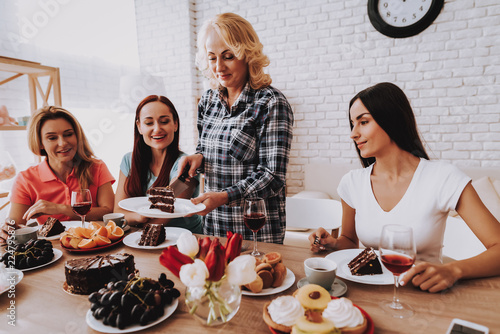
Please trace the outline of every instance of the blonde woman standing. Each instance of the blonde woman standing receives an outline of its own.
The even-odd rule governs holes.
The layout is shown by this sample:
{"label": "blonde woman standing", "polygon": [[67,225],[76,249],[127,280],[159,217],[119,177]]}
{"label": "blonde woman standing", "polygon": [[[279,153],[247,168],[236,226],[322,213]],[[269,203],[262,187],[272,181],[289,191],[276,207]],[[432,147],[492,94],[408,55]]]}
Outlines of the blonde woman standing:
{"label": "blonde woman standing", "polygon": [[252,232],[244,225],[242,208],[245,199],[263,198],[266,202],[267,212],[267,222],[257,235],[259,241],[278,243],[283,243],[285,228],[285,179],[292,137],[293,114],[287,99],[280,91],[270,85],[272,80],[269,75],[264,73],[264,67],[269,66],[269,58],[263,54],[263,47],[255,31],[249,22],[240,16],[232,13],[219,14],[204,23],[199,33],[198,42],[197,66],[210,81],[211,88],[203,94],[198,106],[198,126],[199,136],[196,154],[183,158],[179,168],[179,174],[189,167],[190,176],[194,176],[197,168],[204,167],[206,181],[204,193],[191,201],[196,204],[201,203],[206,204],[206,210],[198,214],[205,215],[204,234],[220,236],[226,236],[226,231],[239,232],[246,239],[252,239]]}

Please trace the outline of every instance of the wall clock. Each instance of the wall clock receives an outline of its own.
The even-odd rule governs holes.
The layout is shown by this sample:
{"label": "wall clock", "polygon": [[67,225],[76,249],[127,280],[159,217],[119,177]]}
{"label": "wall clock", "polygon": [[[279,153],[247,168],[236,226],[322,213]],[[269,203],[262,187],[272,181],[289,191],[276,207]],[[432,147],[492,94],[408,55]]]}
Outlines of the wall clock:
{"label": "wall clock", "polygon": [[413,36],[418,34],[424,30],[436,19],[444,5],[444,0],[368,0],[368,15],[372,24],[378,31],[387,36],[395,38],[403,38]]}

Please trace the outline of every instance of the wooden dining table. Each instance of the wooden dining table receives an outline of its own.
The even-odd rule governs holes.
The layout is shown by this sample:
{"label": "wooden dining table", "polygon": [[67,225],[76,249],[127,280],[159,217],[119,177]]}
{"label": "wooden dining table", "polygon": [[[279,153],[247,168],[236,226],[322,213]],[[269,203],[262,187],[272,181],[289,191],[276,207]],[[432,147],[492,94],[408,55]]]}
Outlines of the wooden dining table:
{"label": "wooden dining table", "polygon": [[[304,259],[326,255],[312,253],[309,249],[275,244],[258,243],[259,250],[266,252],[278,252],[282,254],[283,262],[295,275],[295,282],[289,289],[274,295],[264,296],[242,296],[240,308],[234,318],[224,325],[209,327],[199,322],[189,313],[184,301],[185,285],[158,262],[162,249],[148,250],[131,248],[121,243],[103,252],[86,254],[69,252],[61,247],[59,240],[54,240],[52,245],[63,252],[62,257],[54,263],[34,270],[24,272],[24,277],[15,288],[14,295],[3,293],[0,297],[0,307],[3,315],[0,320],[0,333],[66,333],[70,334],[91,333],[98,333],[86,324],[86,314],[90,306],[88,296],[69,294],[62,288],[65,281],[64,265],[67,260],[101,254],[130,253],[134,255],[136,268],[140,271],[140,276],[155,278],[164,271],[175,283],[175,287],[181,291],[178,307],[169,318],[140,332],[144,333],[271,333],[262,316],[264,303],[279,296],[292,294],[297,288],[297,282],[305,276],[303,265]],[[352,282],[346,279],[342,279],[348,287],[344,296],[368,313],[374,324],[374,333],[445,333],[452,319],[459,318],[488,326],[491,334],[500,333],[500,277],[460,281],[448,290],[438,293],[429,293],[410,286],[400,288],[400,298],[414,308],[415,313],[412,317],[404,319],[396,319],[385,313],[378,305],[381,300],[393,298],[393,285],[371,285]],[[15,326],[9,325],[7,316],[11,305],[15,305]],[[244,241],[242,249],[251,249],[252,241]]]}

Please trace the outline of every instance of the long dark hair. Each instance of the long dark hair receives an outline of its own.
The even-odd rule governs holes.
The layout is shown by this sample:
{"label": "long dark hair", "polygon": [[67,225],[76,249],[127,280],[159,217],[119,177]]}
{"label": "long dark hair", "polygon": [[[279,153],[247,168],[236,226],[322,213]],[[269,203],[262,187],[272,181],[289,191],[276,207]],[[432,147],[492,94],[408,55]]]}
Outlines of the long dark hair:
{"label": "long dark hair", "polygon": [[129,175],[125,183],[125,191],[128,196],[132,197],[143,196],[146,192],[149,181],[150,164],[152,160],[152,152],[151,147],[146,144],[136,125],[139,120],[140,113],[142,109],[146,104],[157,101],[167,105],[173,116],[173,121],[177,123],[178,129],[174,134],[174,138],[172,142],[167,148],[167,154],[164,160],[158,177],[153,186],[168,186],[170,179],[169,179],[171,168],[181,153],[179,146],[179,140],[180,126],[179,117],[174,105],[169,99],[163,96],[151,95],[142,100],[139,104],[136,110],[136,115],[134,125],[134,145],[132,155],[131,167]]}
{"label": "long dark hair", "polygon": [[[421,140],[418,132],[414,115],[408,99],[402,90],[397,86],[391,83],[384,82],[365,89],[352,98],[349,104],[349,111],[356,99],[360,99],[363,104],[377,123],[400,148],[418,157],[429,159]],[[363,166],[367,167],[376,161],[375,157],[365,158],[362,157],[358,148],[356,147],[357,152]],[[349,122],[352,131],[353,125]]]}

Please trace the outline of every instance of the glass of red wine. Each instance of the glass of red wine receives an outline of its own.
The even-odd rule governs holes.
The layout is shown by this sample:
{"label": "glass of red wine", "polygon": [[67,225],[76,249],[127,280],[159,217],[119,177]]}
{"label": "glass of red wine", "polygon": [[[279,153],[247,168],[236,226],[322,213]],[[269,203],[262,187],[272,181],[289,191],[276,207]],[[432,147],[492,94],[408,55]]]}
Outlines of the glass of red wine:
{"label": "glass of red wine", "polygon": [[91,195],[90,190],[86,189],[82,189],[77,191],[73,191],[71,195],[71,204],[73,212],[78,215],[82,218],[82,227],[85,227],[85,215],[90,211],[92,203],[92,199]]}
{"label": "glass of red wine", "polygon": [[265,201],[262,199],[254,199],[252,200],[245,200],[243,212],[243,216],[245,225],[253,232],[254,244],[253,250],[251,255],[255,257],[260,257],[264,255],[264,253],[257,251],[257,233],[265,224],[267,215]]}
{"label": "glass of red wine", "polygon": [[396,318],[406,318],[412,316],[414,312],[410,305],[400,302],[398,295],[399,278],[401,274],[409,270],[414,264],[416,256],[416,248],[412,228],[407,226],[390,224],[392,225],[385,225],[382,230],[379,247],[380,257],[384,266],[394,274],[394,292],[393,299],[388,301],[382,301],[380,305],[384,311]]}

